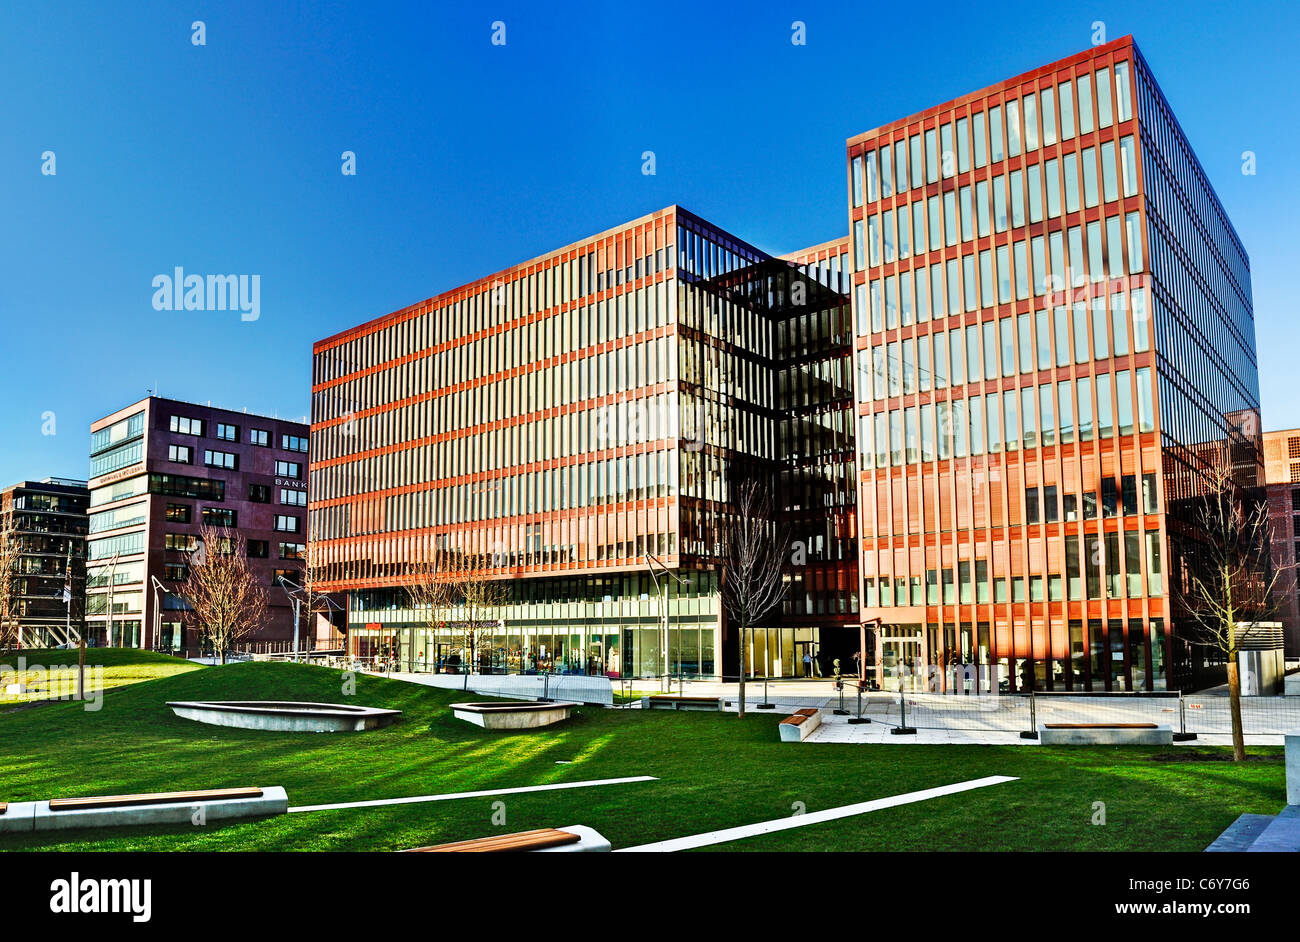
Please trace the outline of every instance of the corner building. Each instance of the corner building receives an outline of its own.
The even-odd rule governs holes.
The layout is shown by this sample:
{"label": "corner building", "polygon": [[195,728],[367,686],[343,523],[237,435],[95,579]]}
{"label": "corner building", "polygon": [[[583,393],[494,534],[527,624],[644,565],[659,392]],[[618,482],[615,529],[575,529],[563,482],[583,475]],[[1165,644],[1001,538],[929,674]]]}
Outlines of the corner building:
{"label": "corner building", "polygon": [[861,618],[877,619],[878,677],[887,684],[960,693],[1037,690],[1142,691],[1200,686],[1217,670],[1191,641],[1171,590],[1196,542],[1190,516],[1201,487],[1197,465],[1209,449],[1231,447],[1243,485],[1263,484],[1258,385],[1248,256],[1132,38],[1125,37],[852,138],[847,143],[859,483]]}
{"label": "corner building", "polygon": [[[511,591],[476,666],[496,670],[550,670],[618,676],[735,674],[736,634],[728,631],[718,592],[719,530],[737,477],[758,474],[789,485],[781,512],[800,516],[811,564],[786,573],[798,597],[757,635],[750,671],[789,675],[803,668],[797,652],[856,638],[856,548],[842,508],[852,506],[849,359],[852,338],[843,245],[793,260],[776,259],[676,205],[320,341],[314,346],[310,525],[324,575],[321,590],[347,592],[352,653],[395,657],[403,667],[438,669],[459,652],[457,639],[431,631],[406,596],[410,565],[439,549],[476,558]],[[810,443],[793,464],[780,449],[785,436]],[[834,336],[841,365],[828,373],[821,348]],[[803,404],[798,418],[784,414],[792,395]],[[841,508],[837,526],[824,522],[830,506]],[[657,581],[668,586],[666,622]]]}
{"label": "corner building", "polygon": [[293,610],[278,580],[281,576],[299,584],[305,567],[308,494],[306,482],[308,428],[304,423],[151,396],[109,414],[91,424],[86,596],[87,639],[96,645],[195,653],[205,648],[181,591],[188,578],[192,554],[199,548],[199,527],[206,524],[245,538],[249,568],[268,596],[264,620],[238,646],[251,650],[285,650],[294,637]]}

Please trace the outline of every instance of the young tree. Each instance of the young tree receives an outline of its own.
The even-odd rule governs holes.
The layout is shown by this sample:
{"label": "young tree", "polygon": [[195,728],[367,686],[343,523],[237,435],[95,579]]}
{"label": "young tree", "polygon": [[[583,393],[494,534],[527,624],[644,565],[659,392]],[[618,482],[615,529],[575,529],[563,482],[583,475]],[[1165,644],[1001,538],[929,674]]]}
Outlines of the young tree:
{"label": "young tree", "polygon": [[18,609],[19,597],[17,581],[21,546],[18,534],[15,515],[11,506],[0,509],[0,651],[14,646],[18,639]]}
{"label": "young tree", "polygon": [[237,534],[233,538],[226,529],[202,525],[199,534],[199,548],[192,554],[188,578],[179,593],[191,609],[190,616],[198,630],[199,638],[209,640],[223,665],[228,650],[237,642],[253,633],[264,622],[267,594],[249,569],[244,536]]}
{"label": "young tree", "polygon": [[743,718],[745,709],[745,669],[747,661],[747,636],[750,629],[768,615],[782,599],[784,592],[782,573],[786,538],[774,525],[769,490],[760,480],[748,478],[734,485],[729,517],[723,527],[723,574],[721,594],[729,615],[739,627],[739,674],[738,715]]}
{"label": "young tree", "polygon": [[465,555],[458,558],[452,570],[455,600],[460,606],[462,619],[457,632],[469,656],[471,673],[478,662],[481,652],[486,646],[483,640],[487,622],[496,620],[498,609],[508,601],[509,589],[505,582],[488,577],[490,561],[485,557]]}
{"label": "young tree", "polygon": [[1266,500],[1262,492],[1242,488],[1235,475],[1226,448],[1202,467],[1204,488],[1192,519],[1200,538],[1184,559],[1183,583],[1177,587],[1195,631],[1195,642],[1222,652],[1226,661],[1232,728],[1234,760],[1245,759],[1238,652],[1259,623],[1275,611],[1275,595],[1283,572],[1289,568],[1274,565],[1271,555],[1271,528]]}
{"label": "young tree", "polygon": [[441,547],[427,547],[422,558],[408,562],[406,569],[406,590],[411,608],[420,615],[423,623],[433,638],[439,637],[447,624],[455,595],[455,587],[452,580],[448,555]]}

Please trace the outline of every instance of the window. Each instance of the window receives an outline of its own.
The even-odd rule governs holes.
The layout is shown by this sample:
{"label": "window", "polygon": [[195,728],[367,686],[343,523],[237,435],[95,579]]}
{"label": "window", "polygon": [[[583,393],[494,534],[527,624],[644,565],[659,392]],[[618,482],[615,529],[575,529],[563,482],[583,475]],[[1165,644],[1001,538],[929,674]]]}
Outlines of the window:
{"label": "window", "polygon": [[233,453],[211,450],[204,450],[204,464],[209,467],[221,468],[228,470],[237,470],[237,455]]}
{"label": "window", "polygon": [[217,528],[234,529],[237,524],[237,516],[234,509],[205,507],[202,510],[202,521],[204,525]]}
{"label": "window", "polygon": [[279,557],[282,559],[291,559],[295,560],[304,558],[305,552],[305,544],[299,543],[291,543],[281,542],[278,547],[279,551]]}
{"label": "window", "polygon": [[286,434],[282,436],[282,448],[285,450],[295,451],[305,453],[308,451],[308,438]]}
{"label": "window", "polygon": [[217,426],[216,437],[220,440],[234,442],[238,442],[238,426],[218,422]]}
{"label": "window", "polygon": [[185,582],[188,578],[189,574],[189,570],[188,566],[182,563],[164,563],[164,579],[175,582]]}
{"label": "window", "polygon": [[300,476],[301,465],[297,462],[275,461],[275,477],[298,479]]}
{"label": "window", "polygon": [[286,489],[282,488],[280,492],[280,504],[286,505],[304,507],[307,505],[307,492],[302,490]]}
{"label": "window", "polygon": [[166,533],[164,536],[164,550],[191,553],[197,549],[198,543],[197,539],[194,535],[188,534]]}
{"label": "window", "polygon": [[185,434],[202,437],[203,433],[203,421],[201,420],[173,415],[170,418],[169,430],[174,433]]}
{"label": "window", "polygon": [[254,428],[249,430],[248,437],[249,444],[264,447],[269,447],[269,432],[264,429],[258,429]]}
{"label": "window", "polygon": [[281,515],[276,514],[274,518],[273,528],[275,531],[297,533],[300,528],[300,520],[297,516]]}
{"label": "window", "polygon": [[170,462],[189,464],[192,462],[192,451],[189,446],[175,445],[168,445],[168,458]]}
{"label": "window", "polygon": [[191,522],[191,506],[186,504],[179,504],[167,503],[165,518],[168,523],[179,523],[186,524]]}
{"label": "window", "polygon": [[249,484],[249,500],[253,502],[262,503],[270,503],[271,499],[271,489],[268,485],[258,484]]}
{"label": "window", "polygon": [[860,155],[854,157],[852,163],[852,181],[853,207],[861,207],[863,203],[862,173],[863,169],[863,157]]}
{"label": "window", "polygon": [[247,556],[251,558],[264,559],[269,557],[269,542],[264,540],[250,540],[247,544]]}

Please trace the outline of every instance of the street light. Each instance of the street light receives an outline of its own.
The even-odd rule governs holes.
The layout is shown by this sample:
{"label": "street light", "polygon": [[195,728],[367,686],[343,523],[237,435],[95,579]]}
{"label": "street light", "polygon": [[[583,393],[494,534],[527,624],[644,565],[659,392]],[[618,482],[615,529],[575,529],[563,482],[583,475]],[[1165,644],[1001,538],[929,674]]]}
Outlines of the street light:
{"label": "street light", "polygon": [[[282,575],[277,575],[276,579],[292,603],[294,610],[294,631],[293,658],[296,663],[299,659],[299,622],[302,598],[307,593],[305,588]],[[340,611],[344,609],[327,594],[314,593],[315,597],[324,600],[327,606],[334,611]],[[310,609],[307,614],[311,615]]]}
{"label": "street light", "polygon": [[161,632],[161,605],[159,597],[159,592],[168,593],[169,590],[151,573],[150,578],[153,589],[154,597],[153,641],[156,649],[159,643]]}
{"label": "street light", "polygon": [[[657,590],[660,594],[663,619],[664,676],[669,679],[671,675],[671,669],[669,647],[669,623],[667,593],[667,579],[661,584],[655,572],[653,565],[647,565],[648,569]],[[647,559],[659,565],[665,576],[670,576],[680,585],[685,585],[686,581],[670,570],[663,561],[653,554],[647,553]]]}

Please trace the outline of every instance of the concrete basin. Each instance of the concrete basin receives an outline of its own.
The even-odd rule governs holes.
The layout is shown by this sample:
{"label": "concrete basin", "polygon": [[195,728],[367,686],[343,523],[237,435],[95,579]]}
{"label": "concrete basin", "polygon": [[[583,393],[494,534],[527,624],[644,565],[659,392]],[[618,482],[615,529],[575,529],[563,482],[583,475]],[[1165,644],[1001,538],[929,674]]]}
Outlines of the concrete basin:
{"label": "concrete basin", "polygon": [[166,704],[180,717],[208,724],[250,729],[297,732],[361,731],[388,725],[401,715],[401,711],[340,704],[287,701],[171,701]]}
{"label": "concrete basin", "polygon": [[454,717],[488,729],[529,729],[547,726],[569,719],[571,709],[581,705],[574,702],[562,702],[522,701],[518,702],[489,702],[457,703],[451,704]]}

